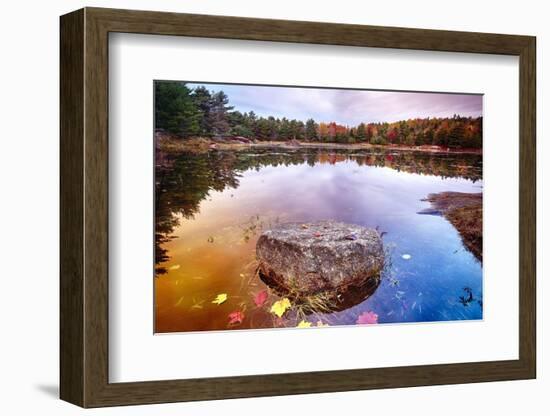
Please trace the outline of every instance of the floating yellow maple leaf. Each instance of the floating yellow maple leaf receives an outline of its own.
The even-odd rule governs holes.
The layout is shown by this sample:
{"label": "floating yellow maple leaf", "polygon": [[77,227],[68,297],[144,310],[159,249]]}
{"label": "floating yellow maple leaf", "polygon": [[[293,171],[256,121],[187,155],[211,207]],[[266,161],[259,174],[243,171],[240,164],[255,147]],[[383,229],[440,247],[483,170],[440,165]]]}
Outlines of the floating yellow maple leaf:
{"label": "floating yellow maple leaf", "polygon": [[291,304],[288,298],[284,298],[274,303],[271,308],[271,312],[278,316],[278,317],[282,317],[286,310],[291,307]]}
{"label": "floating yellow maple leaf", "polygon": [[323,322],[319,320],[316,325],[318,326],[316,327],[328,327],[329,325],[330,324],[323,323]]}
{"label": "floating yellow maple leaf", "polygon": [[307,328],[311,327],[311,323],[307,321],[303,320],[297,325],[297,328]]}
{"label": "floating yellow maple leaf", "polygon": [[176,264],[171,266],[170,265],[169,270],[178,270],[181,266],[178,264]]}
{"label": "floating yellow maple leaf", "polygon": [[227,294],[225,293],[220,293],[222,294],[218,294],[216,298],[211,302],[219,305],[223,303],[227,300]]}

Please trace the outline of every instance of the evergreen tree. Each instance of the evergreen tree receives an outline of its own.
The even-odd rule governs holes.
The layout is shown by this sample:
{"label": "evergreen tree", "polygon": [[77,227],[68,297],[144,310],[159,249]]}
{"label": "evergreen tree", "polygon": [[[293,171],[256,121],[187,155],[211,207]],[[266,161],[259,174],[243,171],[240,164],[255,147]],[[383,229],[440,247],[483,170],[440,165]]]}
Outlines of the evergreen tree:
{"label": "evergreen tree", "polygon": [[198,119],[199,129],[198,133],[200,136],[209,137],[212,135],[212,120],[211,111],[212,101],[212,97],[209,91],[203,86],[198,86],[200,87],[195,88],[192,94],[192,99],[196,106],[199,111],[199,117]]}
{"label": "evergreen tree", "polygon": [[229,123],[228,112],[234,108],[228,105],[229,101],[227,96],[222,90],[213,94],[210,101],[210,118],[211,131],[213,136],[222,136],[228,134],[230,127]]}
{"label": "evergreen tree", "polygon": [[310,118],[306,121],[305,130],[305,139],[308,140],[316,140],[317,138],[317,132],[318,126],[315,122],[315,120]]}
{"label": "evergreen tree", "polygon": [[270,137],[271,132],[270,127],[269,120],[265,118],[262,117],[258,120],[257,125],[257,138],[261,140],[268,140]]}
{"label": "evergreen tree", "polygon": [[356,132],[356,136],[359,141],[365,141],[367,138],[367,133],[366,128],[364,123],[360,123],[357,128]]}
{"label": "evergreen tree", "polygon": [[283,117],[280,124],[279,131],[279,135],[280,139],[284,140],[288,140],[292,138],[292,133],[291,128],[290,121],[284,117]]}
{"label": "evergreen tree", "polygon": [[271,115],[268,119],[269,139],[272,140],[277,140],[278,138],[278,131],[279,129],[278,124],[278,120],[276,119],[272,116]]}
{"label": "evergreen tree", "polygon": [[256,124],[257,122],[257,118],[256,114],[252,111],[248,112],[250,113],[245,114],[244,119],[244,124],[247,129],[250,130],[252,136],[256,134],[257,128]]}
{"label": "evergreen tree", "polygon": [[448,147],[460,147],[464,145],[464,141],[465,131],[463,123],[457,121],[454,125],[450,131],[448,137]]}
{"label": "evergreen tree", "polygon": [[193,101],[190,90],[185,83],[177,82],[157,81],[155,84],[155,128],[164,130],[182,137],[189,137],[198,133],[199,129],[199,125],[198,121],[200,116],[199,112]]}

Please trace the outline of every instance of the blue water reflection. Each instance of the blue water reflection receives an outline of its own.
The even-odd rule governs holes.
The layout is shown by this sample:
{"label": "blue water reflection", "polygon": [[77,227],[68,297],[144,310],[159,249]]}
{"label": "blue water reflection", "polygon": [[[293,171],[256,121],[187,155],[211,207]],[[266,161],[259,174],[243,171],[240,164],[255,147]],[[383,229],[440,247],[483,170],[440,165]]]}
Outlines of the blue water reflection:
{"label": "blue water reflection", "polygon": [[[481,182],[458,178],[446,178],[400,172],[386,167],[358,166],[354,161],[343,161],[333,165],[327,164],[269,167],[244,172],[240,182],[244,192],[240,201],[251,216],[260,205],[284,216],[285,220],[303,222],[330,219],[376,228],[384,232],[383,239],[391,254],[391,270],[373,295],[363,303],[345,311],[331,314],[331,322],[342,324],[354,323],[358,314],[366,309],[376,311],[380,323],[478,319],[482,318],[482,302],[469,302],[466,307],[459,300],[465,293],[464,288],[470,288],[475,300],[482,300],[482,265],[463,245],[457,230],[443,217],[417,214],[430,204],[422,201],[428,194],[446,191],[469,192],[481,192]],[[268,192],[246,188],[257,188],[258,180]],[[249,191],[253,194],[248,199],[243,195]]]}

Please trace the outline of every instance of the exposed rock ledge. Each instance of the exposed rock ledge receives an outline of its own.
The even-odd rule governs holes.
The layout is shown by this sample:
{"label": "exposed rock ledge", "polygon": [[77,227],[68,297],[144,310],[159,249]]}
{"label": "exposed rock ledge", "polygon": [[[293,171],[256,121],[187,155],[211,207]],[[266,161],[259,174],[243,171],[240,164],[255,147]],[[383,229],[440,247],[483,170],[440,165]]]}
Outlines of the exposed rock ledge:
{"label": "exposed rock ledge", "polygon": [[269,285],[297,297],[326,292],[344,292],[351,287],[364,287],[369,280],[373,280],[374,285],[367,285],[376,288],[384,262],[384,252],[381,238],[378,231],[360,226],[332,221],[323,221],[312,223],[293,223],[283,224],[264,232],[257,242],[256,251],[259,262],[259,275]]}

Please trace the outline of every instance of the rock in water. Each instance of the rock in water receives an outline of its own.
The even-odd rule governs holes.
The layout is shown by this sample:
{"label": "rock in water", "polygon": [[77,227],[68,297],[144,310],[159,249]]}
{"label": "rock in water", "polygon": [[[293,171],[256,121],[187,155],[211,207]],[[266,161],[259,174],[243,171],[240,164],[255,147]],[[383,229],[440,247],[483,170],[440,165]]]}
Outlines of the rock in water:
{"label": "rock in water", "polygon": [[378,231],[360,226],[332,221],[322,221],[313,223],[293,223],[283,224],[262,233],[257,243],[256,251],[259,262],[259,273],[261,278],[271,286],[298,296],[330,291],[335,292],[346,291],[349,286],[359,287],[372,280],[378,283],[380,274],[384,264],[384,252],[381,238]]}

